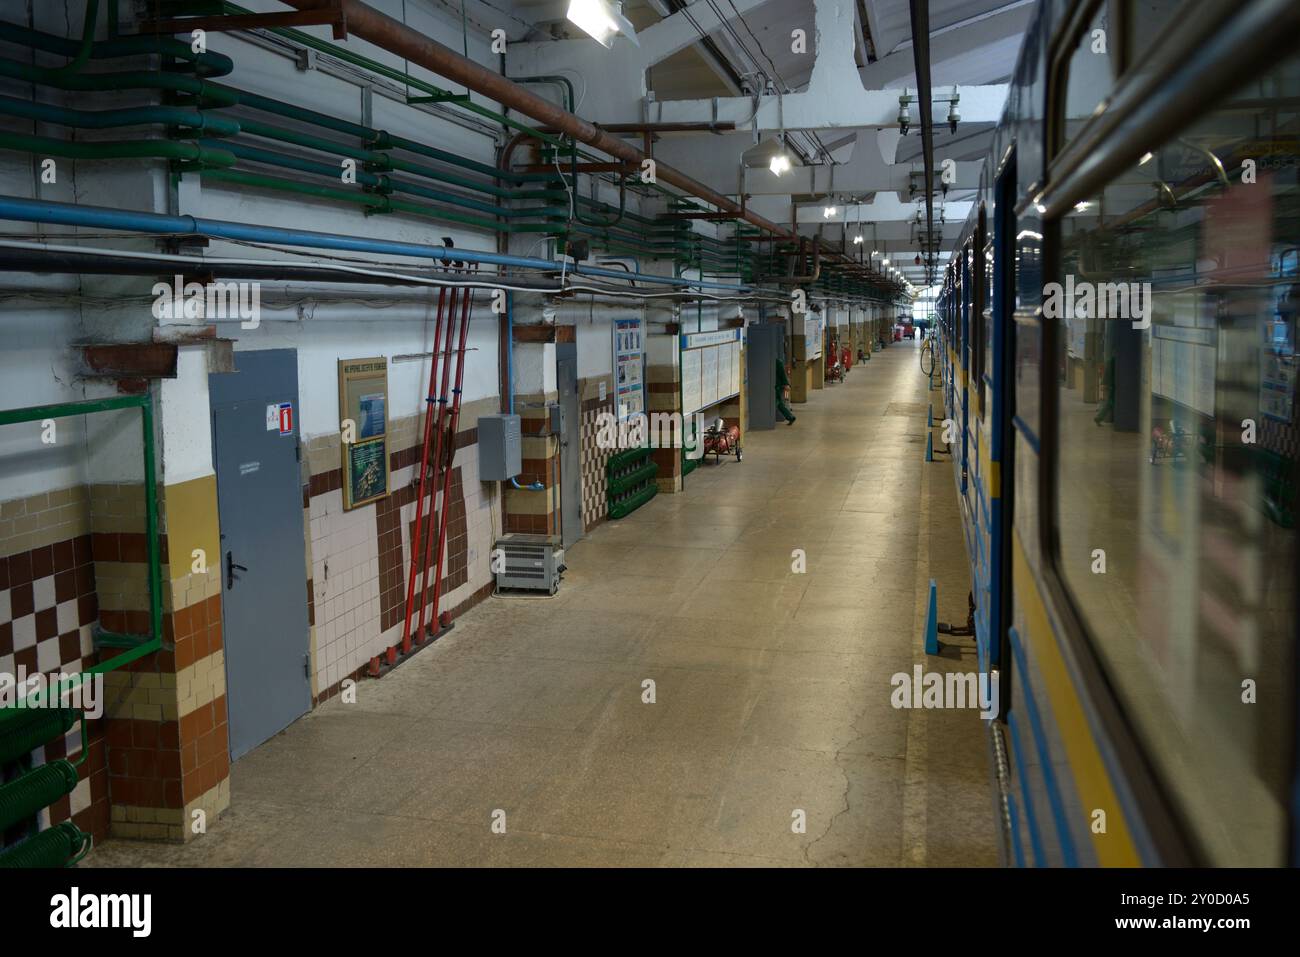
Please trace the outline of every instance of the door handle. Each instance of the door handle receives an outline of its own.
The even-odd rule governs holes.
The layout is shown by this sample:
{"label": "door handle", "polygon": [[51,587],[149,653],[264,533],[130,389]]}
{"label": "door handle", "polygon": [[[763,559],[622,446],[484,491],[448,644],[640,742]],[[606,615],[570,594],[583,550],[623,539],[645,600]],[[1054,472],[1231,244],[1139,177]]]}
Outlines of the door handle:
{"label": "door handle", "polygon": [[234,580],[234,572],[236,569],[242,571],[248,571],[247,567],[233,562],[233,552],[228,550],[226,554],[226,586],[228,590],[233,588]]}

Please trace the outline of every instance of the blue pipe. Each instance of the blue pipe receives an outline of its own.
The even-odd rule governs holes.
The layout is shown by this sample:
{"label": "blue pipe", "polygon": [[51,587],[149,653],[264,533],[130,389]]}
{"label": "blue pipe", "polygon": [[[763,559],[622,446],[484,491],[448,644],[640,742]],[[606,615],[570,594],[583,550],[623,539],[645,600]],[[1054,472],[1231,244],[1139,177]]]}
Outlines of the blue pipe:
{"label": "blue pipe", "polygon": [[[509,414],[514,415],[513,368],[513,292],[506,289],[506,312],[508,331],[507,364],[507,389],[509,400]],[[511,485],[518,490],[543,491],[545,487],[539,482],[534,482],[527,486],[520,486],[517,476],[510,479]]]}
{"label": "blue pipe", "polygon": [[[214,238],[423,258],[440,261],[457,261],[556,272],[562,265],[550,260],[389,240],[368,239],[346,235],[303,230],[294,230],[179,215],[171,215],[20,198],[0,195],[0,220],[6,220],[163,234],[203,235]],[[752,287],[712,282],[700,282],[643,273],[638,277],[644,281],[681,287],[704,286],[748,292]],[[567,271],[577,275],[627,280],[627,272],[584,266],[575,266]]]}

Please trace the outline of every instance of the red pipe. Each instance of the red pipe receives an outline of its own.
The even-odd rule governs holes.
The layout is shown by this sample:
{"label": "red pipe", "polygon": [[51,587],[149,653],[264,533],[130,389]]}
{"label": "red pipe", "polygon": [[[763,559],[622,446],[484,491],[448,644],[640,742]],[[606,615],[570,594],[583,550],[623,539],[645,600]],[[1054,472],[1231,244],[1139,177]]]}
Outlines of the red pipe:
{"label": "red pipe", "polygon": [[[446,336],[436,345],[442,358],[441,383],[438,395],[438,416],[434,431],[432,455],[428,463],[434,477],[430,491],[430,505],[428,517],[428,529],[422,536],[422,549],[412,552],[412,561],[418,561],[420,577],[420,594],[417,633],[420,643],[426,639],[425,624],[425,612],[427,605],[428,571],[433,538],[432,525],[437,509],[437,494],[441,473],[441,456],[451,364],[450,348],[456,321],[457,296],[460,290],[456,289],[453,293],[445,327]],[[463,292],[463,301],[469,301],[470,290],[466,288]],[[436,627],[436,619],[432,624]]]}
{"label": "red pipe", "polygon": [[451,481],[461,400],[465,356],[470,317],[469,302],[472,298],[472,288],[467,287],[466,303],[463,312],[459,338],[456,381],[450,418],[446,468],[443,474],[443,505],[439,517],[440,525],[437,550],[437,575],[435,580],[433,602],[433,624],[437,626],[441,593],[443,554],[446,539],[449,507]]}
{"label": "red pipe", "polygon": [[439,367],[439,343],[442,336],[443,321],[447,287],[440,288],[428,390],[426,401],[424,430],[420,462],[420,471],[414,534],[411,546],[411,560],[409,572],[404,625],[401,645],[403,655],[411,651],[411,618],[417,568],[415,556],[421,551],[420,533],[422,526],[423,509],[427,483],[429,454],[433,428],[436,375]]}

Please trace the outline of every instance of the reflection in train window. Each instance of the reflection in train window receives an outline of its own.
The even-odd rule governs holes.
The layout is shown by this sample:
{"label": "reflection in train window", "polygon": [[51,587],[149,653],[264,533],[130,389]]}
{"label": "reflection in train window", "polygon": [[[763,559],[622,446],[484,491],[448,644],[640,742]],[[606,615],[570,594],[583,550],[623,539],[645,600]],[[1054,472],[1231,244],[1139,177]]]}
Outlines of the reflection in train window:
{"label": "reflection in train window", "polygon": [[1158,145],[1098,194],[1081,203],[1063,220],[1061,284],[1045,288],[1045,313],[1056,322],[1059,444],[1055,478],[1059,569],[1144,749],[1212,864],[1281,864],[1286,817],[1296,605],[1295,504],[1300,432],[1295,399],[1297,309],[1300,305],[1300,58],[1294,58],[1210,110],[1177,138]]}
{"label": "reflection in train window", "polygon": [[1112,33],[1107,5],[1102,3],[1083,32],[1069,61],[1067,77],[1064,86],[1064,129],[1059,131],[1058,148],[1070,142],[1090,119],[1104,107],[1114,87],[1115,73],[1113,65],[1117,58],[1111,47],[1116,38]]}

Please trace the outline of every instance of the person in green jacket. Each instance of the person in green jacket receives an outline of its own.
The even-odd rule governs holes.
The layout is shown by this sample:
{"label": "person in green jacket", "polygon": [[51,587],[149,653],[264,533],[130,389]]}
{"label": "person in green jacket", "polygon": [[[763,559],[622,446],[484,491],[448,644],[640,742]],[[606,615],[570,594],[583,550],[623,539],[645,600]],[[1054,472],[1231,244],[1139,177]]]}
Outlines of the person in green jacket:
{"label": "person in green jacket", "polygon": [[790,385],[786,367],[778,357],[776,361],[776,406],[778,411],[786,420],[789,425],[793,425],[796,419],[786,401],[786,394]]}

